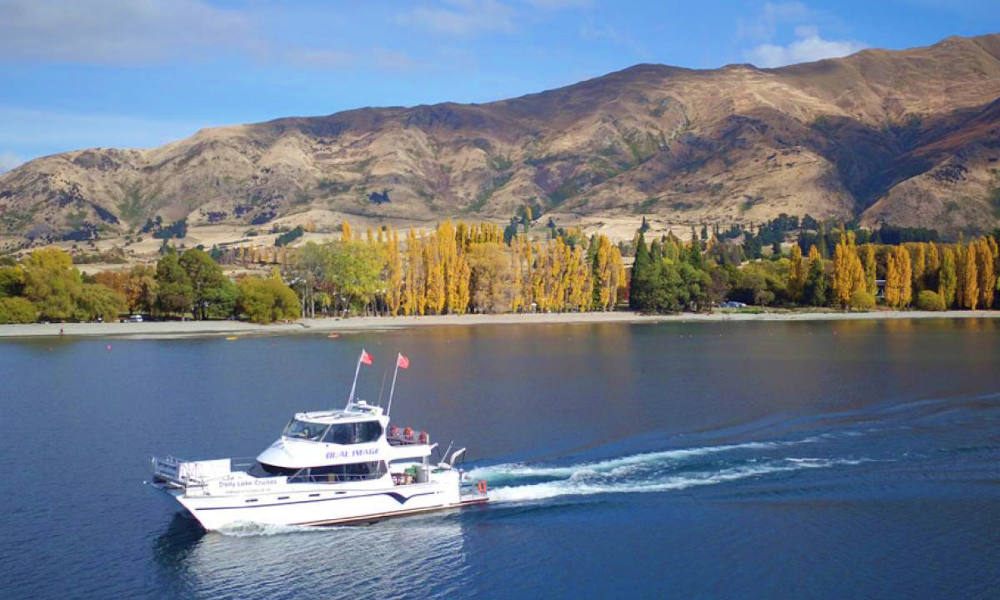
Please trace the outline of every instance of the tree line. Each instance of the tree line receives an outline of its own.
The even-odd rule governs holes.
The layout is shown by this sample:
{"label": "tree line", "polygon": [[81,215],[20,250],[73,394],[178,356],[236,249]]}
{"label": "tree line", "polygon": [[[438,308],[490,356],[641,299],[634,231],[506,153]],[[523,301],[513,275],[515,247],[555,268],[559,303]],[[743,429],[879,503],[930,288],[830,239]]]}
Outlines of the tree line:
{"label": "tree line", "polygon": [[223,274],[221,267],[203,250],[195,248],[180,253],[171,250],[154,265],[136,265],[125,271],[104,271],[90,277],[74,268],[70,254],[56,248],[45,248],[34,251],[21,261],[0,267],[0,323],[28,323],[40,320],[55,321],[73,321],[114,320],[125,314],[145,314],[163,318],[218,319],[241,315],[259,323],[299,317],[299,304],[294,292],[284,284],[277,270],[268,278],[245,276],[233,281]]}
{"label": "tree line", "polygon": [[[641,230],[635,241],[636,251],[629,291],[631,308],[652,312],[698,311],[730,300],[758,306],[802,306],[870,309],[879,302],[896,309],[913,307],[921,310],[984,309],[1000,306],[1000,267],[996,234],[950,244],[933,241],[905,242],[898,244],[858,243],[858,237],[869,240],[879,237],[840,228],[831,252],[827,252],[827,233],[817,237],[805,256],[799,242],[792,243],[786,252],[776,238],[770,256],[748,260],[744,244],[725,242],[713,235],[704,243],[693,231],[689,242],[668,234],[648,244]],[[924,236],[923,232],[890,231],[881,237],[903,239]]]}
{"label": "tree line", "polygon": [[613,309],[626,286],[624,263],[619,249],[603,234],[585,238],[574,231],[547,241],[531,240],[525,235],[513,235],[490,223],[470,224],[445,221],[423,236],[410,228],[403,237],[398,230],[383,228],[354,235],[348,222],[343,224],[341,240],[320,244],[308,242],[298,248],[283,272],[300,297],[302,313],[311,316],[319,312],[401,315],[492,313],[532,311],[581,311]]}
{"label": "tree line", "polygon": [[0,267],[0,323],[33,322],[37,320],[68,321],[113,320],[124,314],[145,314],[163,318],[219,319],[242,316],[258,323],[324,314],[418,315],[542,311],[612,310],[627,287],[621,251],[603,234],[585,238],[579,230],[564,231],[556,238],[542,241],[507,235],[496,225],[485,223],[474,225],[445,221],[425,235],[410,229],[401,240],[400,231],[383,228],[354,235],[348,222],[342,225],[342,239],[320,244],[310,241],[297,248],[280,247],[282,262],[266,277],[244,276],[231,280],[210,253],[196,247],[179,252],[169,247],[155,265],[135,265],[127,270],[104,271],[88,277],[74,267],[70,255],[56,248],[37,249],[21,261]]}

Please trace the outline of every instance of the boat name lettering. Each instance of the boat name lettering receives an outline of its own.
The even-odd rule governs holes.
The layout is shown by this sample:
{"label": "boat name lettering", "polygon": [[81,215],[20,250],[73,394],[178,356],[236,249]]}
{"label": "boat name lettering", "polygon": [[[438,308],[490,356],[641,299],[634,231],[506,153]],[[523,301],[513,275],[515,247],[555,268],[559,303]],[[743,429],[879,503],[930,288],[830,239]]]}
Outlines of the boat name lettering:
{"label": "boat name lettering", "polygon": [[260,480],[223,480],[218,482],[219,488],[234,488],[257,487],[269,487],[276,483],[272,481]]}
{"label": "boat name lettering", "polygon": [[370,448],[346,450],[334,451],[329,451],[325,454],[327,459],[344,458],[374,456],[378,454],[379,450],[376,446],[376,448]]}

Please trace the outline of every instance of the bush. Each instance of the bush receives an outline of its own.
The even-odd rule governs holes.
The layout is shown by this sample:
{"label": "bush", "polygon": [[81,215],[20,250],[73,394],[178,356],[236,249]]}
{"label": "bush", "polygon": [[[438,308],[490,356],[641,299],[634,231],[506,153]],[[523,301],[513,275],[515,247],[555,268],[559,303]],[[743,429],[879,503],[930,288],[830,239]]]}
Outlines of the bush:
{"label": "bush", "polygon": [[37,318],[37,311],[34,305],[28,300],[22,297],[10,297],[6,298],[0,298],[0,324],[27,323],[35,322]]}
{"label": "bush", "polygon": [[943,300],[939,294],[930,290],[924,290],[919,293],[917,299],[917,309],[925,311],[941,311],[945,310],[945,306]]}
{"label": "bush", "polygon": [[852,295],[849,302],[849,308],[860,310],[869,310],[875,306],[875,299],[873,295],[865,291],[859,290]]}
{"label": "bush", "polygon": [[237,283],[238,291],[237,307],[252,321],[258,323],[270,323],[277,320],[300,318],[300,310],[298,299],[293,290],[284,284],[276,272],[270,279],[263,279],[251,276],[242,279]]}

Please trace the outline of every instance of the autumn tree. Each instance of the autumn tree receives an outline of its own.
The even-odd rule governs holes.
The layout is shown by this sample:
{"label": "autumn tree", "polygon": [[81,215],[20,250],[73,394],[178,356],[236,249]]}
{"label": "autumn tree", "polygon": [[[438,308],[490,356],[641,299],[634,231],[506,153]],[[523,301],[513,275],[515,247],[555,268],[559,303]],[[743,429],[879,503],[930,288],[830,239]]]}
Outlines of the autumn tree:
{"label": "autumn tree", "polygon": [[835,249],[833,285],[834,299],[840,306],[845,307],[849,304],[851,298],[856,292],[865,290],[865,273],[856,251],[853,232],[841,233],[840,240]]}
{"label": "autumn tree", "polygon": [[801,300],[804,288],[806,276],[806,267],[803,258],[801,249],[798,244],[792,244],[787,289],[788,296],[793,302],[797,302]]}
{"label": "autumn tree", "polygon": [[386,304],[391,316],[398,315],[402,305],[403,271],[402,258],[400,254],[398,235],[394,229],[390,234],[386,249],[387,254],[386,258],[388,273],[388,286],[386,296]]}
{"label": "autumn tree", "polygon": [[927,244],[923,289],[928,290],[934,290],[939,288],[939,274],[941,266],[941,259],[937,244],[931,242]]}
{"label": "autumn tree", "polygon": [[83,283],[79,271],[73,267],[70,255],[56,248],[47,248],[33,251],[22,263],[24,271],[24,295],[35,305],[40,317],[55,320],[74,319],[77,300],[81,292]]}
{"label": "autumn tree", "polygon": [[966,246],[960,243],[955,247],[958,253],[957,264],[957,284],[956,301],[959,307],[974,310],[977,306],[979,298],[977,263],[976,254],[976,245],[971,242]]}
{"label": "autumn tree", "polygon": [[877,282],[876,255],[874,246],[870,244],[866,244],[863,251],[864,257],[865,290],[874,298],[877,294]]}
{"label": "autumn tree", "polygon": [[891,249],[887,257],[885,292],[885,300],[887,305],[897,308],[907,306],[912,298],[912,273],[910,263],[910,255],[904,247],[898,246]]}
{"label": "autumn tree", "polygon": [[911,285],[912,295],[915,295],[923,289],[926,264],[926,245],[922,243],[911,243],[906,245],[907,250],[910,256],[911,268]]}
{"label": "autumn tree", "polygon": [[941,248],[941,261],[938,280],[938,292],[946,308],[953,306],[956,301],[956,294],[958,285],[956,269],[956,259],[954,250],[946,246]]}
{"label": "autumn tree", "polygon": [[978,276],[977,284],[979,291],[978,306],[985,308],[989,308],[993,305],[994,295],[996,289],[997,279],[994,272],[994,256],[990,245],[988,241],[993,239],[984,237],[979,240],[976,244],[976,268]]}
{"label": "autumn tree", "polygon": [[514,276],[511,263],[505,254],[503,245],[496,243],[476,243],[471,246],[468,252],[468,263],[471,269],[471,301],[475,312],[486,313],[495,313],[506,312],[512,304],[512,297],[516,292],[513,285]]}

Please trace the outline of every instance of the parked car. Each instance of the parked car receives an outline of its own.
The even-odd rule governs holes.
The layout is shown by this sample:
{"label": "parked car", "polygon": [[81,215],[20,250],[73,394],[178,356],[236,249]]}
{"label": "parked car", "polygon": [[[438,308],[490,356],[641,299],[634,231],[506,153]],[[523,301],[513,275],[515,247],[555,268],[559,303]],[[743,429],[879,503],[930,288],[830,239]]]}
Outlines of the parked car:
{"label": "parked car", "polygon": [[143,322],[143,318],[142,315],[136,314],[129,316],[129,322]]}
{"label": "parked car", "polygon": [[722,303],[721,308],[744,308],[747,306],[744,302],[734,301],[730,300]]}

